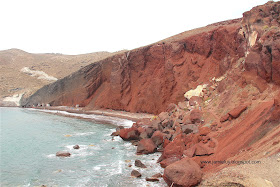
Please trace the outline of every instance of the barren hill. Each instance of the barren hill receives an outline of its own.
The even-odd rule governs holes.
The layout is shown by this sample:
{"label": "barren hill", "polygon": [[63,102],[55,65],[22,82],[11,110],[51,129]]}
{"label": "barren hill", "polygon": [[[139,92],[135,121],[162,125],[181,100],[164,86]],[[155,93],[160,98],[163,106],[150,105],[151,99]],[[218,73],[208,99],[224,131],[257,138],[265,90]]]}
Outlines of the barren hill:
{"label": "barren hill", "polygon": [[50,53],[48,54],[34,54],[30,53],[17,49],[10,49],[8,50],[0,51],[0,72],[1,76],[0,83],[0,98],[6,97],[10,97],[16,94],[25,94],[26,96],[30,95],[43,86],[47,84],[51,83],[68,75],[87,65],[92,63],[103,59],[116,53],[102,52],[98,52],[86,54],[78,55],[67,55]]}
{"label": "barren hill", "polygon": [[[242,19],[222,22],[180,34],[150,45],[115,55],[84,67],[71,75],[43,87],[34,94],[22,102],[22,107],[31,107],[47,103],[53,106],[63,105],[68,106],[78,105],[90,110],[99,108],[151,113],[156,115],[152,119],[138,121],[130,128],[120,129],[113,134],[118,135],[124,140],[129,141],[133,140],[133,144],[137,146],[137,154],[149,154],[159,150],[162,154],[158,161],[165,168],[163,178],[169,186],[195,186],[199,183],[203,186],[279,186],[280,126],[280,2],[269,2],[244,13]],[[271,169],[274,173],[268,172],[250,171],[254,168]],[[245,168],[242,173],[236,165],[242,164]],[[208,173],[214,173],[218,171],[217,176],[207,177]],[[224,170],[231,165],[234,172]]]}

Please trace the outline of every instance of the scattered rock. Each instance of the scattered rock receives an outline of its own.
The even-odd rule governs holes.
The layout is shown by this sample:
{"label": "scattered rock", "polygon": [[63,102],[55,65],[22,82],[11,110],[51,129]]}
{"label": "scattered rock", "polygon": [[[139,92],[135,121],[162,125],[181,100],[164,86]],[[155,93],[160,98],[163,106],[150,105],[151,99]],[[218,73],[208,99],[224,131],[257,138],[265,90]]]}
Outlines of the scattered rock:
{"label": "scattered rock", "polygon": [[155,131],[152,136],[151,138],[152,140],[155,144],[157,146],[161,145],[163,142],[163,141],[165,134],[160,131]]}
{"label": "scattered rock", "polygon": [[56,156],[61,157],[70,157],[71,155],[69,152],[65,151],[58,151],[56,154]]}
{"label": "scattered rock", "polygon": [[146,177],[146,181],[155,182],[159,181],[159,179],[154,177]]}
{"label": "scattered rock", "polygon": [[161,157],[159,158],[158,162],[160,162],[165,159],[171,157],[176,157],[181,158],[182,154],[183,156],[183,151],[184,151],[186,147],[185,146],[185,136],[182,134],[178,134],[175,139],[166,146],[163,152]]}
{"label": "scattered rock", "polygon": [[138,178],[140,178],[142,176],[140,172],[136,170],[132,170],[131,175],[132,176]]}
{"label": "scattered rock", "polygon": [[162,121],[169,118],[169,116],[167,112],[161,112],[158,116],[160,120],[161,121]]}
{"label": "scattered rock", "polygon": [[169,186],[173,185],[174,186],[181,186],[188,187],[195,186],[201,182],[202,178],[202,172],[199,165],[194,161],[188,158],[184,158],[184,159],[178,161],[171,164],[165,168],[163,177],[166,182]]}
{"label": "scattered rock", "polygon": [[176,104],[172,103],[170,104],[169,104],[166,111],[169,112],[171,112],[178,108]]}
{"label": "scattered rock", "polygon": [[81,147],[78,145],[74,145],[73,148],[75,149],[79,149]]}
{"label": "scattered rock", "polygon": [[181,129],[182,127],[182,132],[186,134],[193,133],[198,133],[198,126],[194,124],[188,124],[186,125],[182,125]]}
{"label": "scattered rock", "polygon": [[162,174],[160,173],[158,173],[152,176],[153,177],[158,178],[162,177]]}
{"label": "scattered rock", "polygon": [[140,141],[137,148],[137,153],[140,154],[147,154],[154,153],[156,150],[156,146],[152,140],[153,139],[148,138],[150,139],[144,139],[140,140]]}
{"label": "scattered rock", "polygon": [[186,110],[188,108],[188,104],[185,100],[184,102],[180,102],[178,103],[178,107],[183,110]]}
{"label": "scattered rock", "polygon": [[135,159],[135,166],[138,167],[143,168],[147,168],[141,161],[137,159],[136,161]]}
{"label": "scattered rock", "polygon": [[128,128],[120,129],[119,136],[124,140],[138,140],[139,138],[139,133],[137,129],[138,128],[132,127],[130,128]]}

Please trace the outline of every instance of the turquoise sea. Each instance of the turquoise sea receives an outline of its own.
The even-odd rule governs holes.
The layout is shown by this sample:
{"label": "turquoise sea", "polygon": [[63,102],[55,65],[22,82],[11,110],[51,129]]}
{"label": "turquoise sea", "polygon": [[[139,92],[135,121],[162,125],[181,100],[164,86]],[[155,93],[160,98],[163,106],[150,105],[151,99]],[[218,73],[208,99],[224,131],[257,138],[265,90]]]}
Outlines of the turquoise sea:
{"label": "turquoise sea", "polygon": [[[163,171],[156,162],[160,154],[143,155],[137,156],[135,153],[137,149],[128,142],[124,142],[121,138],[117,137],[113,139],[110,135],[115,129],[117,125],[127,125],[131,122],[115,118],[116,124],[102,124],[94,121],[96,117],[101,118],[105,116],[84,116],[88,120],[79,119],[57,115],[40,111],[18,108],[6,108],[4,107],[0,108],[1,128],[0,141],[0,186],[91,186],[164,186],[163,179],[158,183],[146,182],[144,178]],[[72,155],[66,158],[60,158],[55,156],[56,152],[62,150],[69,151]],[[133,178],[129,175],[134,168],[143,173],[140,179]],[[149,168],[141,169],[134,166],[135,159],[139,159]],[[77,151],[72,147],[77,144],[81,147]],[[104,119],[104,121],[110,121],[114,123],[114,118]]]}

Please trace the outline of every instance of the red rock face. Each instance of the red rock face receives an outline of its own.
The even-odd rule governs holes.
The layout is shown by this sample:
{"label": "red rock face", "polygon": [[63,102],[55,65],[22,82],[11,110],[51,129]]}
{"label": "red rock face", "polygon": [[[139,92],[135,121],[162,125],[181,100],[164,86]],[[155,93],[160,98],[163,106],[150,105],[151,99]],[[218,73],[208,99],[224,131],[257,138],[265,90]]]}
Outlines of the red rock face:
{"label": "red rock face", "polygon": [[233,61],[244,55],[244,39],[242,35],[238,34],[240,27],[239,19],[226,24],[206,27],[204,32],[197,34],[193,33],[178,40],[163,42],[158,43],[113,56],[99,62],[92,64],[69,76],[50,85],[46,86],[38,91],[25,102],[23,102],[25,106],[31,106],[37,103],[49,103],[52,105],[59,105],[74,106],[77,104],[91,108],[108,108],[118,110],[124,110],[134,112],[144,112],[157,114],[166,110],[170,103],[176,103],[184,99],[183,94],[190,89],[191,89],[215,76],[222,75],[226,70],[230,68]]}
{"label": "red rock face", "polygon": [[280,35],[279,28],[280,24],[279,22],[280,2],[269,2],[264,5],[253,8],[252,10],[244,13],[242,23],[242,28],[243,32],[246,37],[247,41],[247,55],[245,60],[245,64],[246,70],[255,72],[262,78],[269,82],[273,82],[279,85],[280,83],[280,51],[279,53],[280,45]]}

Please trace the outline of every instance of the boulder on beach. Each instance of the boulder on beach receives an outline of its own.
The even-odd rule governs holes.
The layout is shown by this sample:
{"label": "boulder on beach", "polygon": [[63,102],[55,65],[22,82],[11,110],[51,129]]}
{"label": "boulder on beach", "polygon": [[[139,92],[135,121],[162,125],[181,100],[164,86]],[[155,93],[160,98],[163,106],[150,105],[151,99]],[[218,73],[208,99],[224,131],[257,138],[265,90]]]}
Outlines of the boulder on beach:
{"label": "boulder on beach", "polygon": [[201,182],[202,178],[202,172],[199,165],[194,161],[188,158],[184,158],[184,159],[178,161],[171,164],[165,168],[163,177],[166,182],[169,186],[173,185],[174,186],[178,186],[189,187],[198,185]]}
{"label": "boulder on beach", "polygon": [[137,129],[138,128],[132,127],[131,128],[127,128],[121,129],[120,128],[119,135],[123,140],[138,140],[139,138],[139,133]]}
{"label": "boulder on beach", "polygon": [[153,139],[148,138],[150,139],[142,139],[139,143],[137,149],[137,153],[140,154],[147,154],[154,153],[156,150],[156,146],[152,140]]}
{"label": "boulder on beach", "polygon": [[61,157],[70,157],[71,155],[72,154],[66,151],[58,151],[56,154],[56,156]]}

